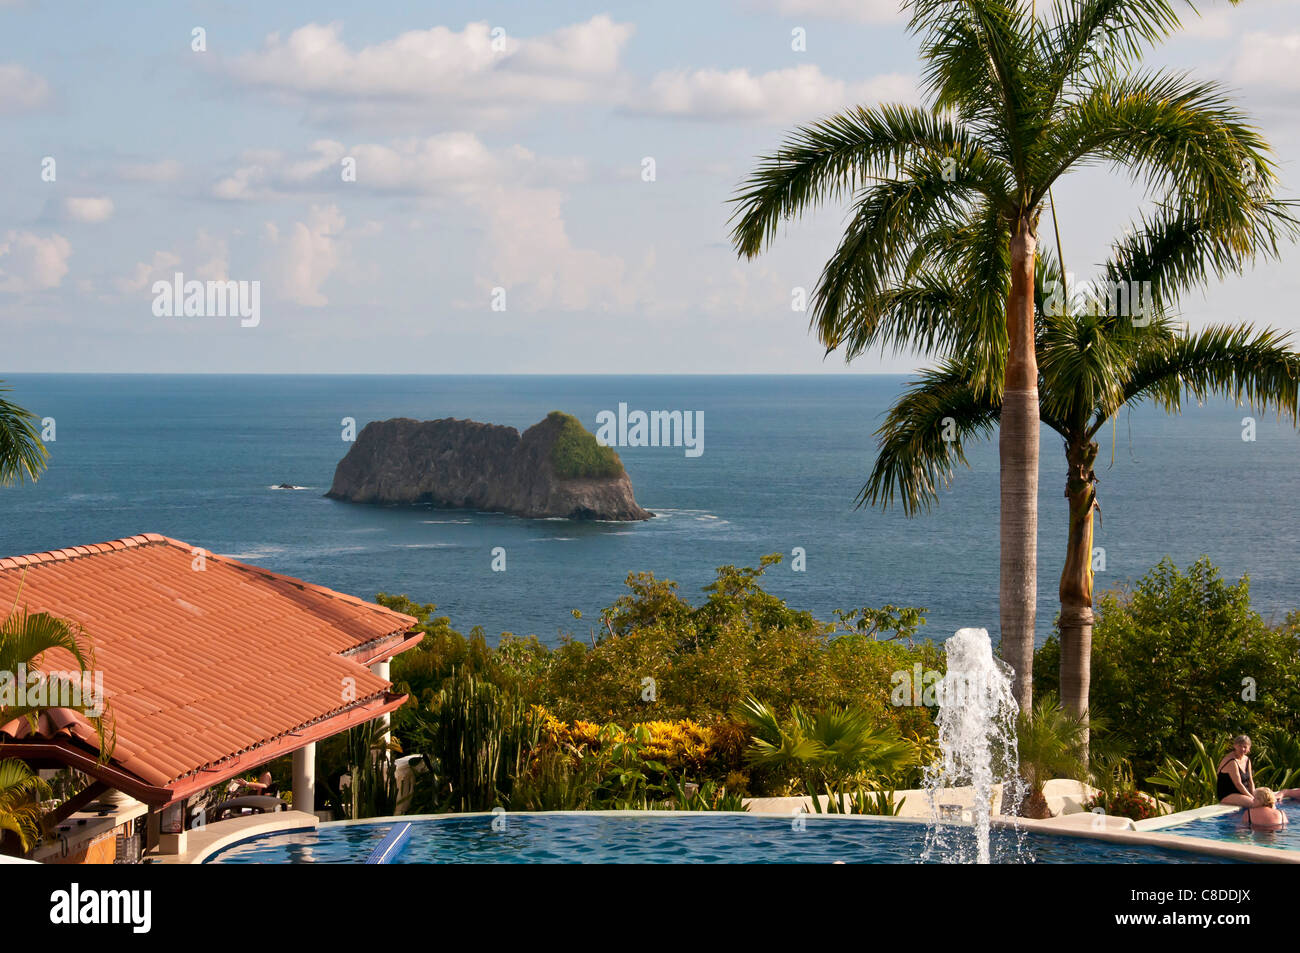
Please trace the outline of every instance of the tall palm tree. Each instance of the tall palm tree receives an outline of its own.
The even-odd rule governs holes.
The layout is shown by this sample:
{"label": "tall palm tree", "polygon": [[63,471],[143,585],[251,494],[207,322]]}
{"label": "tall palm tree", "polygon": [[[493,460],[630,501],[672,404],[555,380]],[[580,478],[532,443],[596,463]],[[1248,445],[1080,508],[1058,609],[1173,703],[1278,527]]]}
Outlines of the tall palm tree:
{"label": "tall palm tree", "polygon": [[1248,227],[1246,207],[1255,194],[1271,195],[1276,180],[1268,146],[1218,86],[1166,71],[1135,71],[1134,62],[1146,48],[1180,26],[1169,0],[1054,0],[1039,12],[1016,0],[914,0],[909,29],[920,38],[927,105],[861,106],[797,129],[777,152],[762,159],[736,197],[733,242],[741,256],[754,257],[771,241],[781,223],[827,202],[853,197],[849,225],[814,289],[811,325],[828,351],[843,348],[849,360],[876,345],[961,356],[971,389],[998,401],[1001,472],[1000,581],[1001,653],[1015,670],[1017,699],[1023,711],[1032,711],[1032,661],[1035,627],[1039,394],[1033,301],[1038,223],[1050,187],[1069,171],[1098,162],[1116,167],[1147,186],[1171,217],[1190,215],[1228,232]]}
{"label": "tall palm tree", "polygon": [[[20,481],[29,478],[34,481],[45,468],[47,457],[47,452],[36,428],[36,419],[34,415],[0,396],[0,486],[8,485],[16,479]],[[11,388],[0,385],[0,395],[10,392]]]}
{"label": "tall palm tree", "polygon": [[[1068,541],[1060,583],[1060,688],[1064,710],[1086,722],[1089,700],[1093,614],[1093,519],[1098,506],[1093,466],[1099,451],[1096,434],[1124,408],[1149,400],[1169,412],[1178,413],[1185,397],[1223,396],[1261,410],[1273,409],[1293,423],[1297,423],[1300,354],[1290,348],[1289,335],[1245,326],[1210,326],[1195,334],[1182,333],[1165,306],[1153,309],[1139,324],[1076,297],[1074,308],[1055,309],[1052,292],[1059,288],[1059,267],[1053,255],[1042,253],[1038,263],[1036,342],[1040,420],[1062,437],[1065,454],[1065,495],[1068,500]],[[967,442],[990,435],[1004,409],[996,395],[971,385],[969,360],[951,359],[922,374],[890,410],[879,432],[879,454],[859,500],[885,506],[897,500],[910,515],[937,502],[939,488],[952,480],[954,461],[964,462]],[[1119,274],[1140,274],[1162,288],[1204,276],[1206,271],[1235,268],[1241,259],[1237,249],[1212,228],[1183,220],[1140,230],[1117,246],[1101,286]],[[1256,204],[1255,244],[1268,248],[1277,231],[1293,228],[1282,203]]]}

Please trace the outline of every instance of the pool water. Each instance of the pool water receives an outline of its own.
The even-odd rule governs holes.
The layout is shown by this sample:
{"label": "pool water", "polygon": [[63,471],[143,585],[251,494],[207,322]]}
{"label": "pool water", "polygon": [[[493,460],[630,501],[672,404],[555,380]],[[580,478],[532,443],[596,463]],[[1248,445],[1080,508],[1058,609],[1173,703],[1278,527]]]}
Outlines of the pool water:
{"label": "pool water", "polygon": [[[486,815],[464,815],[412,821],[411,839],[394,863],[763,863],[918,863],[924,848],[926,825],[860,818],[806,816],[801,830],[788,818],[759,815],[704,812],[688,815],[574,813]],[[310,831],[273,835],[236,844],[209,859],[208,863],[362,863],[393,826],[390,822],[329,825]],[[1222,860],[1180,851],[1116,844],[1095,840],[1024,833],[1022,841],[1012,830],[993,830],[994,856],[1018,857],[1026,863],[1216,863]]]}
{"label": "pool water", "polygon": [[1300,851],[1300,803],[1288,801],[1282,803],[1281,807],[1289,822],[1281,831],[1269,831],[1247,828],[1243,822],[1243,811],[1190,821],[1158,830],[1158,833],[1198,837],[1220,841],[1248,844],[1256,846],[1295,851]]}

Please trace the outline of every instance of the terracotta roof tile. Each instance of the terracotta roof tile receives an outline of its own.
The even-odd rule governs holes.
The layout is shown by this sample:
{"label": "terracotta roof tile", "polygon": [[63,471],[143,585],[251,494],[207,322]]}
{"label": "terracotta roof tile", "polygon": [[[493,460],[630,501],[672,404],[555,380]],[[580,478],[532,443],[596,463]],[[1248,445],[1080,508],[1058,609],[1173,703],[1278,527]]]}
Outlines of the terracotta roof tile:
{"label": "terracotta roof tile", "polygon": [[[0,604],[12,605],[21,583],[21,603],[31,612],[45,611],[81,624],[94,650],[96,667],[102,674],[117,737],[112,762],[152,785],[167,786],[201,769],[287,735],[311,723],[382,694],[390,685],[344,653],[407,631],[417,620],[357,598],[210,553],[201,572],[193,570],[191,544],[150,533],[108,542],[0,560]],[[62,651],[49,653],[42,663],[47,670],[67,668],[74,663]],[[61,728],[86,741],[87,725]],[[344,679],[353,679],[355,696],[343,698]]]}

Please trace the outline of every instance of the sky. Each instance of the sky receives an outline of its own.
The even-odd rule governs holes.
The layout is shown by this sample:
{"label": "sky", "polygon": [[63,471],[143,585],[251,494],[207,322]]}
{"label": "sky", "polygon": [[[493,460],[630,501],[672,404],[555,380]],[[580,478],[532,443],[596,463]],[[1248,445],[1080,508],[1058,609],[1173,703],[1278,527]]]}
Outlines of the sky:
{"label": "sky", "polygon": [[[759,156],[774,150],[793,127],[856,103],[919,102],[917,43],[891,0],[712,0],[690,3],[443,2],[95,2],[0,0],[0,372],[439,373],[798,373],[907,372],[926,362],[916,354],[825,355],[792,302],[798,287],[811,290],[845,223],[846,208],[829,204],[783,229],[771,249],[755,260],[739,261],[729,242],[729,201]],[[1210,0],[1145,61],[1224,83],[1273,145],[1287,198],[1300,186],[1300,0]],[[1086,278],[1143,205],[1144,195],[1121,173],[1092,169],[1068,177],[1054,191],[1066,269]],[[1300,251],[1290,246],[1283,255],[1182,301],[1189,325],[1246,320],[1299,331]],[[257,282],[258,317],[172,314],[154,286],[180,272],[186,281]]]}

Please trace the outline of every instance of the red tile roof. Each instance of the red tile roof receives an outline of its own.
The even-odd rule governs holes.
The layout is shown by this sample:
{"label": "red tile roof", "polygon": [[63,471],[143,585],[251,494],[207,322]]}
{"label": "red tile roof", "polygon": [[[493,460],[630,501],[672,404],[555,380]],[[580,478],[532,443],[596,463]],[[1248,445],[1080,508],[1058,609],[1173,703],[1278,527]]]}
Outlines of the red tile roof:
{"label": "red tile roof", "polygon": [[[341,593],[210,553],[155,533],[0,561],[0,612],[12,606],[50,613],[81,625],[94,650],[94,669],[101,672],[116,739],[110,763],[151,788],[194,790],[246,770],[263,754],[281,754],[401,704],[387,691],[391,686],[365,666],[409,648],[418,640],[407,633],[417,619]],[[71,722],[46,718],[34,734],[14,721],[0,729],[26,750],[39,741],[95,745],[94,730],[79,715]],[[60,650],[48,653],[41,666],[48,671],[74,668],[71,657]]]}

